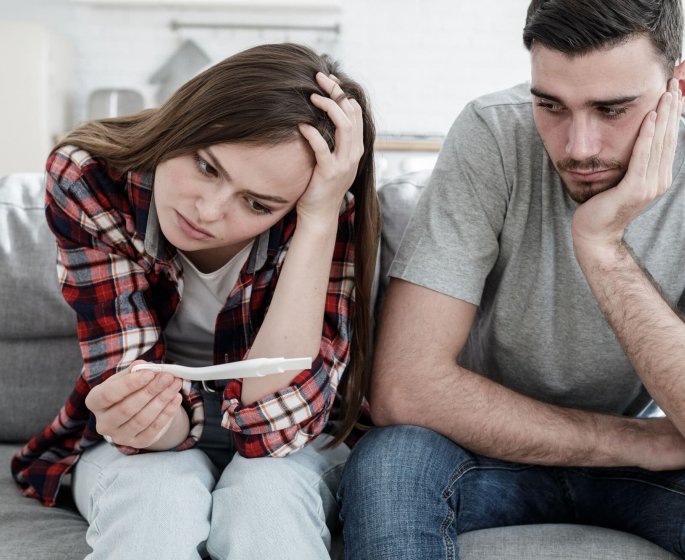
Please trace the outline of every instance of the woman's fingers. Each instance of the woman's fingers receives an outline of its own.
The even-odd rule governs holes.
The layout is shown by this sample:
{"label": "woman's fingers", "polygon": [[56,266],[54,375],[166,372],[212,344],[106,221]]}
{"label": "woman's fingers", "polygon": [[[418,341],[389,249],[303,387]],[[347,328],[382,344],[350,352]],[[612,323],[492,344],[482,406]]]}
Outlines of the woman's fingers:
{"label": "woman's fingers", "polygon": [[[102,383],[91,390],[86,398],[86,405],[91,411],[96,412],[108,409],[132,394],[147,386],[154,377],[154,373],[148,370],[141,371],[135,375],[128,375],[130,368],[110,377]],[[146,363],[141,361],[136,361],[131,366],[141,363]]]}
{"label": "woman's fingers", "polygon": [[298,127],[301,133],[309,143],[314,153],[318,165],[323,166],[328,165],[333,157],[327,143],[316,128],[307,124],[300,124]]}
{"label": "woman's fingers", "polygon": [[317,84],[326,95],[313,93],[310,98],[313,105],[326,113],[334,126],[334,150],[330,149],[327,142],[316,128],[307,124],[299,124],[299,130],[314,152],[316,163],[309,183],[305,192],[298,201],[298,216],[309,219],[318,219],[322,216],[328,220],[333,212],[339,212],[341,198],[353,183],[364,148],[363,143],[363,117],[361,107],[358,102],[347,97],[337,77],[317,73],[316,78]]}
{"label": "woman's fingers", "polygon": [[149,401],[145,407],[119,428],[115,441],[119,442],[117,438],[121,439],[121,443],[127,445],[138,448],[148,447],[157,441],[167,430],[182,400],[180,392],[180,379],[178,385],[174,383],[153,399]]}
{"label": "woman's fingers", "polygon": [[[324,100],[329,99],[335,103],[335,105],[328,103],[314,104],[327,112],[336,126],[336,147],[340,141],[348,140],[341,137],[346,128],[349,127],[350,135],[350,140],[360,142],[363,151],[363,126],[362,111],[361,107],[357,101],[348,97],[342,89],[336,76],[332,75],[327,76],[320,72],[316,75],[317,82],[322,89],[328,93],[329,97],[319,96],[311,100]],[[336,110],[335,106],[339,107],[346,119]]]}
{"label": "woman's fingers", "polygon": [[[343,90],[337,77],[332,74],[326,76],[323,72],[319,72],[316,76],[316,80],[320,87],[328,94],[328,98],[336,103],[351,122],[356,122],[361,114],[361,108],[357,102],[353,99],[349,98]],[[319,96],[325,99],[325,96]]]}
{"label": "woman's fingers", "polygon": [[[335,126],[335,148],[338,153],[342,155],[346,155],[350,149],[350,145],[354,137],[354,130],[356,126],[353,113],[347,114],[337,102],[330,98],[316,94],[312,94],[311,99],[312,103],[317,107],[327,113],[329,117]],[[348,100],[347,104],[352,107],[351,103]]]}
{"label": "woman's fingers", "polygon": [[361,157],[364,151],[364,138],[363,115],[361,105],[355,99],[351,99],[350,102],[353,108],[353,112],[355,121],[355,132],[356,136],[355,140],[357,145],[359,149],[358,157]]}
{"label": "woman's fingers", "polygon": [[351,102],[343,90],[339,79],[332,74],[327,75],[319,71],[316,76],[316,80],[320,87],[327,93],[328,97],[335,101],[346,113],[352,110]]}
{"label": "woman's fingers", "polygon": [[182,381],[167,373],[161,372],[156,374],[148,370],[143,370],[130,375],[127,371],[116,375],[92,390],[89,394],[90,401],[89,407],[95,414],[97,422],[97,430],[100,434],[110,436],[116,443],[138,447],[139,434],[148,430],[169,403],[180,396]]}

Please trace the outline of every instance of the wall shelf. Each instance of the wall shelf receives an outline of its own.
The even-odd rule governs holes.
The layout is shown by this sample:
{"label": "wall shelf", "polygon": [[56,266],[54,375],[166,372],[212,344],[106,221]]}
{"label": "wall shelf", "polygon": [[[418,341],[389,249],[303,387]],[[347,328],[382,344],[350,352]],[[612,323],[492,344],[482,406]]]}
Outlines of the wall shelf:
{"label": "wall shelf", "polygon": [[71,0],[72,3],[87,4],[95,6],[118,6],[154,8],[155,7],[202,8],[214,8],[219,9],[223,8],[260,9],[272,8],[277,9],[305,9],[311,11],[339,11],[341,0]]}

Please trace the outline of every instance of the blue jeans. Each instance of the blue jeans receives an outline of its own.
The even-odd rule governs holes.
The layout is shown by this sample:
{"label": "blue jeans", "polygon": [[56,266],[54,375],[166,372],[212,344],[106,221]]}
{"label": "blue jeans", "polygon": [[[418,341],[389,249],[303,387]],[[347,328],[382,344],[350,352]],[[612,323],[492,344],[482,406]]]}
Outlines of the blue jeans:
{"label": "blue jeans", "polygon": [[149,559],[198,560],[207,556],[214,560],[262,560],[272,558],[296,558],[300,560],[318,560],[329,557],[331,546],[331,529],[338,529],[338,510],[335,494],[343,465],[350,450],[344,443],[330,450],[324,446],[333,438],[325,433],[305,448],[283,458],[266,457],[247,459],[233,452],[232,435],[220,426],[219,395],[204,395],[206,424],[198,447],[180,452],[172,451],[124,455],[111,445],[102,442],[86,450],[75,467],[72,483],[73,496],[78,510],[89,523],[86,538],[93,551],[88,560],[116,560]]}
{"label": "blue jeans", "polygon": [[457,535],[474,530],[502,526],[543,523],[577,523],[601,526],[633,533],[685,558],[685,471],[653,472],[635,468],[561,468],[512,463],[488,458],[469,452],[452,441],[430,430],[414,426],[394,426],[374,430],[363,437],[355,447],[345,467],[338,495],[344,527],[346,558],[383,560],[454,559],[458,558]]}

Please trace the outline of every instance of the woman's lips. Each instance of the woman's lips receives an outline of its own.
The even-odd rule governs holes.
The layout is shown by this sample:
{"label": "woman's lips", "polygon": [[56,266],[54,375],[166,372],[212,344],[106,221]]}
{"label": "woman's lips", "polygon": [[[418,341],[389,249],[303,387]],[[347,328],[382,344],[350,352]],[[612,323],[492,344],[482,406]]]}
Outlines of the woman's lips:
{"label": "woman's lips", "polygon": [[209,239],[214,237],[212,234],[200,228],[187,219],[181,214],[177,212],[177,221],[180,228],[187,236],[193,239],[198,240],[204,240]]}

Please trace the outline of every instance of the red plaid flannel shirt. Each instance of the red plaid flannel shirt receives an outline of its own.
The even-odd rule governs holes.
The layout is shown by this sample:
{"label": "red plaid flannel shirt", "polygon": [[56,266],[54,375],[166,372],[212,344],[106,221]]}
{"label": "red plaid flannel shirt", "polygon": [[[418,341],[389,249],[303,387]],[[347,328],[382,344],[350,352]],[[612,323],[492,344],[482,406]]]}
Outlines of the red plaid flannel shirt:
{"label": "red plaid flannel shirt", "polygon": [[[54,420],[24,446],[12,459],[12,473],[26,495],[40,499],[46,505],[54,505],[63,477],[75,463],[83,450],[102,440],[95,427],[95,419],[84,403],[90,389],[137,359],[163,363],[166,354],[162,332],[177,307],[183,287],[182,270],[174,248],[162,236],[152,202],[153,175],[149,173],[116,174],[83,150],[68,146],[51,153],[46,166],[46,216],[58,243],[58,273],[65,299],[77,313],[79,339],[83,358],[83,369],[68,400]],[[241,380],[233,380],[224,388],[224,424],[233,432],[238,453],[247,457],[284,456],[305,446],[326,428],[339,382],[349,360],[349,349],[354,276],[353,199],[348,195],[346,207],[341,211],[327,295],[320,350],[310,369],[302,371],[289,386],[250,405],[240,404]],[[214,345],[214,363],[239,361],[246,355],[267,312],[297,219],[294,210],[256,240],[248,259],[217,320]],[[194,384],[184,390],[184,405],[191,419],[190,436],[175,449],[182,450],[195,446],[200,436],[204,417],[202,397]],[[119,448],[124,453],[134,453],[138,450]]]}

